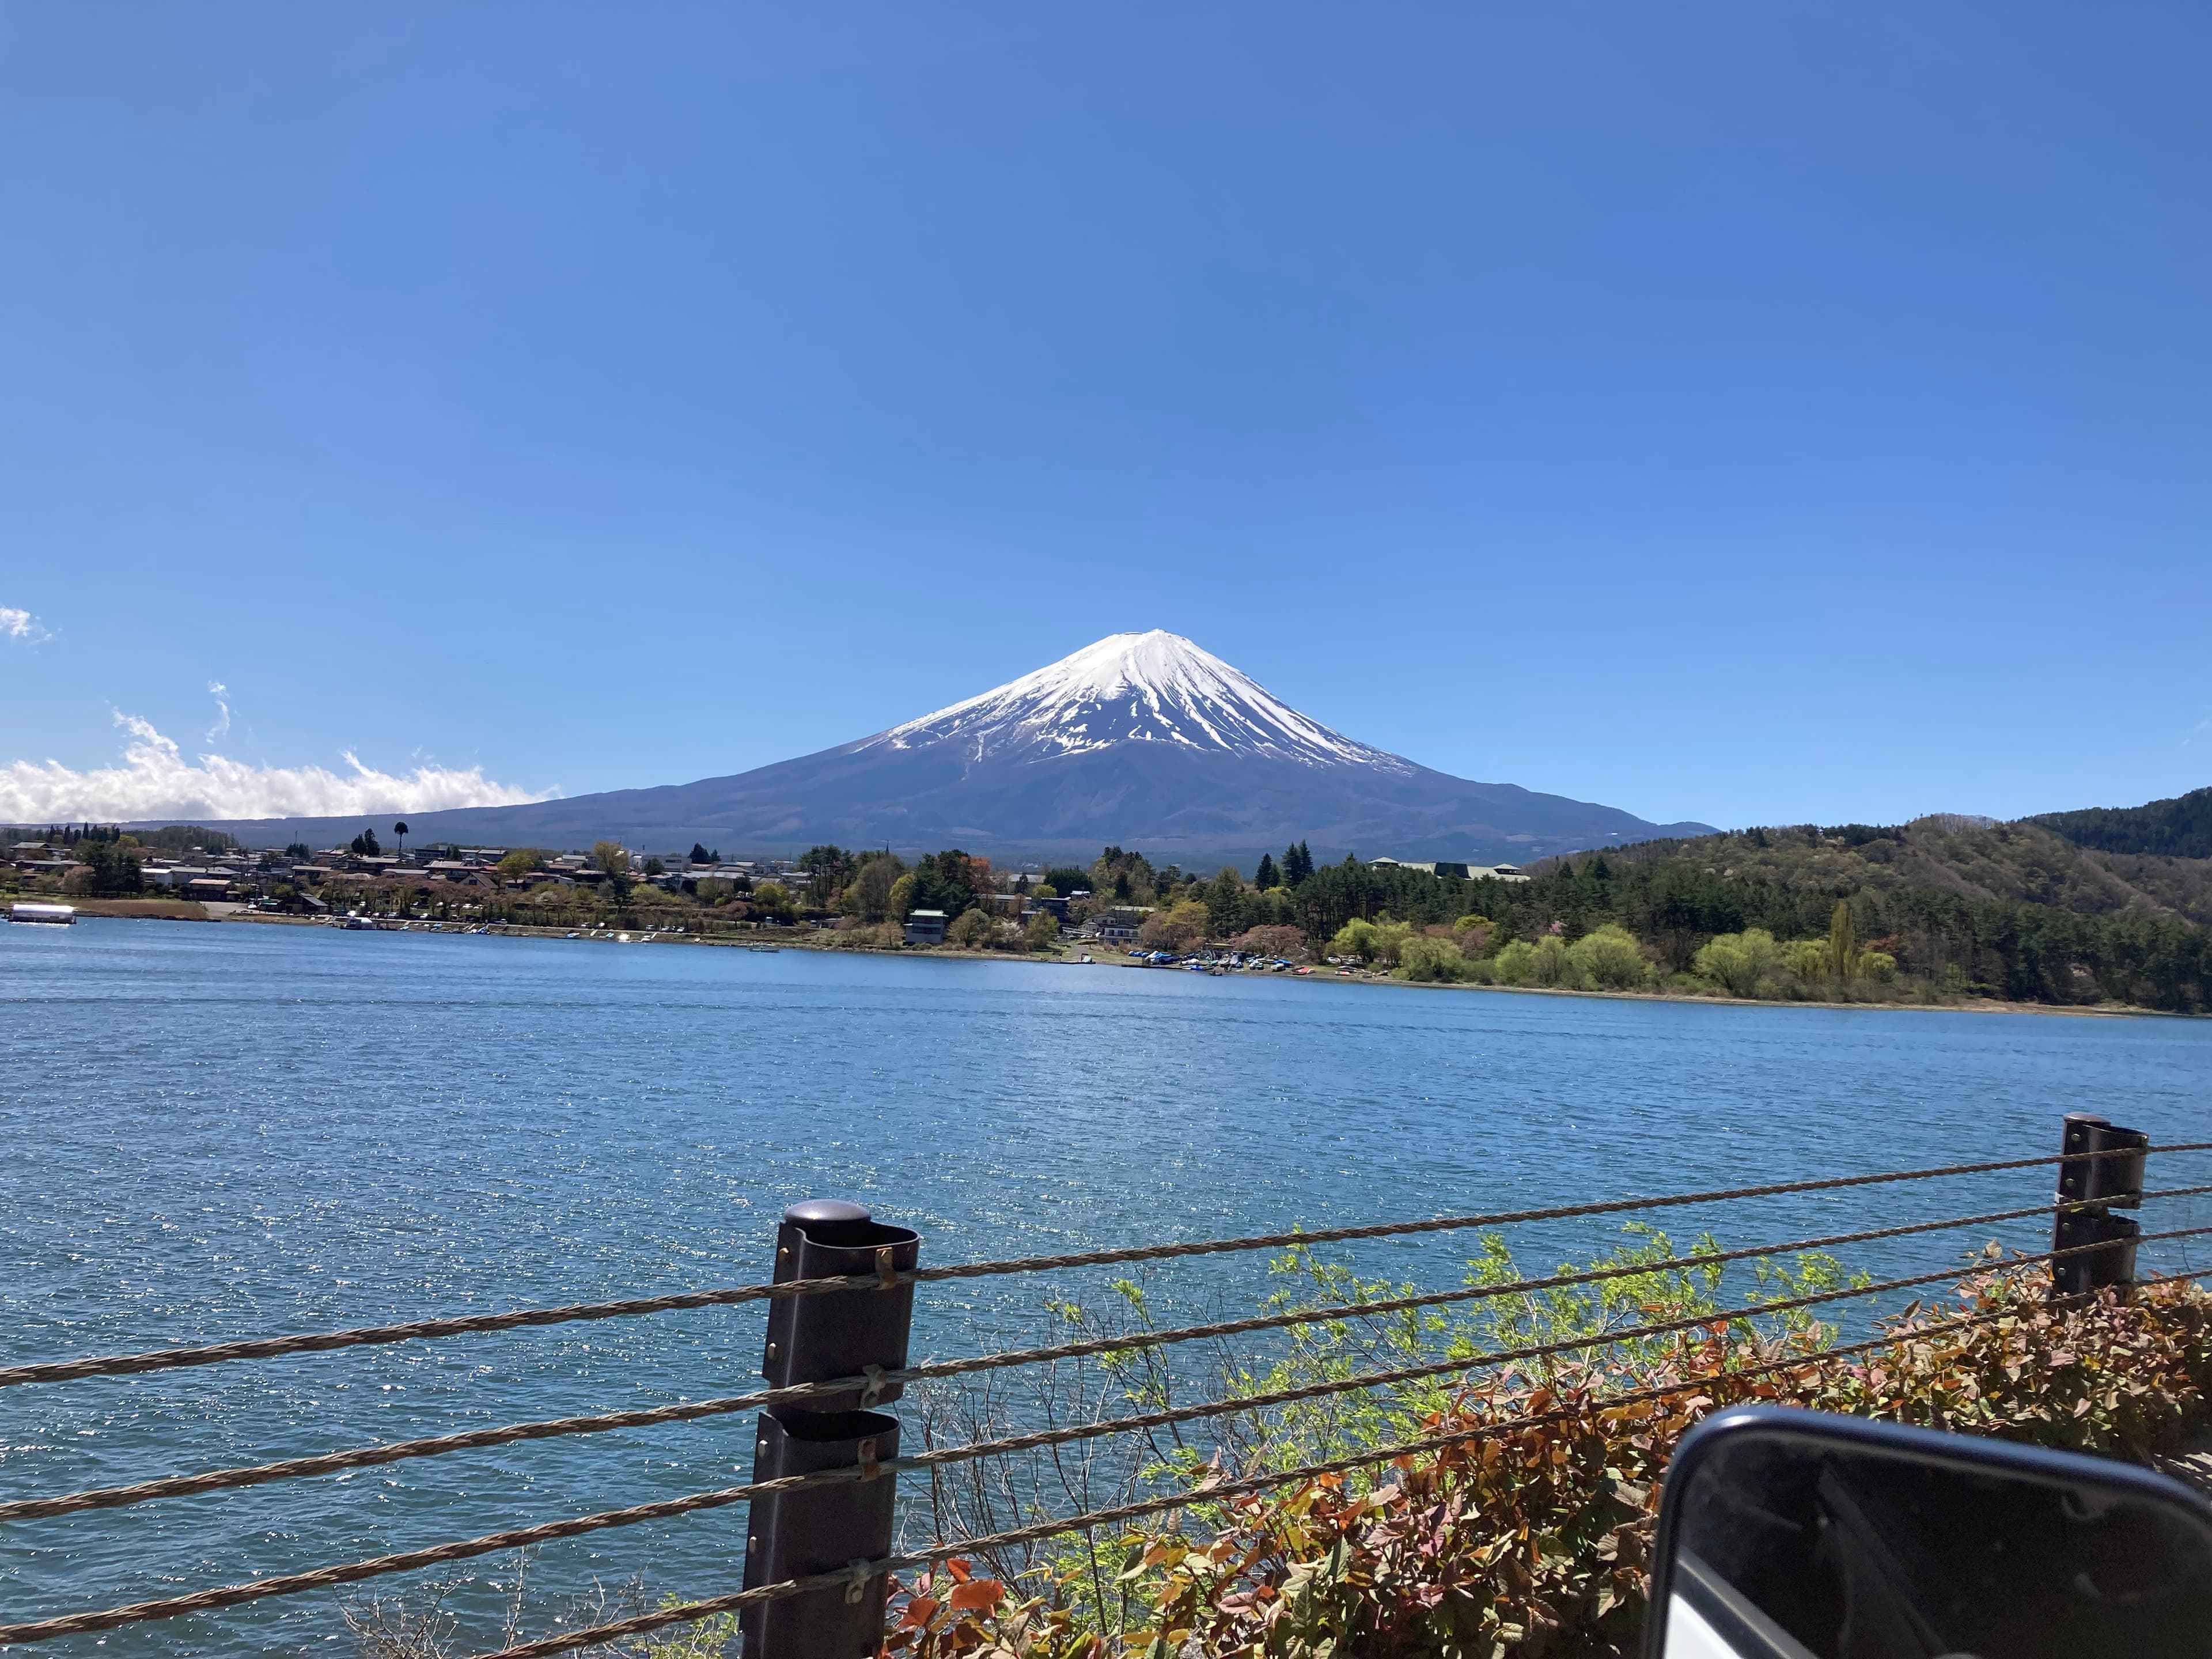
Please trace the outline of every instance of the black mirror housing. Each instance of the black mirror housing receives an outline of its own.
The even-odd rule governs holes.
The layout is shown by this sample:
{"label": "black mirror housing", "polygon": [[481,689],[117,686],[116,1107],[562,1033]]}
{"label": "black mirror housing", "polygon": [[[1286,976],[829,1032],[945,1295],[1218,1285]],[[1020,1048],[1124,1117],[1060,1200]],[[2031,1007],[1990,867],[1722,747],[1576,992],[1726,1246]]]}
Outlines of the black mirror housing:
{"label": "black mirror housing", "polygon": [[1739,1407],[1714,1414],[1684,1439],[1668,1472],[1656,1540],[1645,1659],[2042,1659],[2102,1651],[2153,1659],[2212,1655],[2212,1504],[2178,1482],[2128,1463],[1796,1408]]}

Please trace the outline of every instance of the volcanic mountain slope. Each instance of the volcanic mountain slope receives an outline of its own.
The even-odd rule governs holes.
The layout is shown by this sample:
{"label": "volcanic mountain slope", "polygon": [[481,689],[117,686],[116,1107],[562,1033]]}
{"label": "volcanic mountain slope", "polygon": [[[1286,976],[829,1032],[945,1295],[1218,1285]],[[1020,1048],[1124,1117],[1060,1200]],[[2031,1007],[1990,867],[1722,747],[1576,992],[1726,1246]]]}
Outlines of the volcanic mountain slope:
{"label": "volcanic mountain slope", "polygon": [[569,848],[608,836],[650,851],[705,843],[729,854],[794,851],[820,842],[915,850],[957,845],[976,852],[1094,854],[1100,844],[1122,843],[1188,864],[1254,856],[1304,838],[1318,855],[1519,861],[1551,853],[1706,831],[1701,823],[1656,824],[1615,809],[1507,786],[1462,781],[1351,739],[1286,706],[1244,674],[1181,636],[1160,631],[1114,635],[1000,688],[851,744],[732,776],[521,805],[422,814],[411,823],[416,839]]}

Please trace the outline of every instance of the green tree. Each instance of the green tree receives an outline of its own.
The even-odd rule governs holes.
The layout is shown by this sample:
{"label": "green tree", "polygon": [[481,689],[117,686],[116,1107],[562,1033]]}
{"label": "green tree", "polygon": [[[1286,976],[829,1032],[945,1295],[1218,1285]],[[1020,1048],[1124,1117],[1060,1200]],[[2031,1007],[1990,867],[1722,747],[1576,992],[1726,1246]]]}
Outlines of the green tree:
{"label": "green tree", "polygon": [[915,883],[911,908],[943,910],[949,917],[982,905],[992,889],[988,860],[974,858],[957,848],[921,858],[912,873]]}
{"label": "green tree", "polygon": [[957,916],[948,929],[946,935],[947,942],[962,949],[982,950],[995,942],[999,930],[999,923],[988,912],[979,909],[971,909]]}
{"label": "green tree", "polygon": [[905,874],[902,861],[887,853],[867,855],[842,896],[842,907],[846,913],[868,923],[879,923],[892,916],[891,896],[896,885]]}
{"label": "green tree", "polygon": [[689,854],[689,862],[696,865],[718,861],[712,859],[708,849],[701,843],[695,842]]}
{"label": "green tree", "polygon": [[112,896],[137,893],[143,889],[143,872],[136,842],[127,837],[82,841],[78,844],[77,855],[89,868],[82,885],[90,896]]}
{"label": "green tree", "polygon": [[1397,965],[1409,941],[1419,935],[1411,925],[1386,919],[1372,922],[1355,918],[1339,930],[1330,939],[1328,954],[1343,957],[1357,957],[1370,963],[1385,967]]}
{"label": "green tree", "polygon": [[1210,913],[1202,902],[1185,899],[1147,916],[1139,930],[1139,943],[1148,949],[1170,951],[1177,954],[1187,953],[1206,936],[1211,925]]}
{"label": "green tree", "polygon": [[1790,941],[1784,949],[1784,959],[1792,975],[1802,983],[1810,986],[1818,985],[1827,977],[1831,962],[1831,943],[1826,939],[1805,939]]}
{"label": "green tree", "polygon": [[835,903],[838,896],[856,875],[859,861],[856,855],[832,843],[811,847],[798,860],[799,868],[810,876],[810,891],[818,896],[824,908]]}
{"label": "green tree", "polygon": [[536,848],[514,848],[506,853],[499,861],[496,868],[498,875],[504,880],[519,880],[538,869],[542,856]]}
{"label": "green tree", "polygon": [[1379,949],[1380,932],[1374,923],[1355,917],[1343,925],[1328,940],[1325,953],[1329,957],[1352,957],[1368,961],[1374,960]]}
{"label": "green tree", "polygon": [[1598,927],[1567,948],[1568,957],[1577,978],[1583,983],[1601,988],[1618,990],[1640,989],[1651,981],[1652,971],[1634,937],[1619,926],[1609,923]]}
{"label": "green tree", "polygon": [[1764,980],[1781,963],[1783,952],[1771,933],[1762,928],[1753,927],[1738,933],[1717,936],[1697,952],[1693,964],[1696,973],[1721,985],[1733,995],[1745,999],[1756,996]]}
{"label": "green tree", "polygon": [[1279,885],[1279,880],[1276,865],[1272,854],[1263,853],[1258,864],[1254,879],[1255,886],[1263,891]]}
{"label": "green tree", "polygon": [[1530,959],[1530,979],[1534,984],[1558,988],[1580,988],[1583,981],[1565,940],[1559,934],[1547,933],[1534,943]]}
{"label": "green tree", "polygon": [[796,919],[797,913],[796,902],[790,890],[777,882],[758,884],[752,890],[750,901],[757,912],[764,917],[787,923]]}
{"label": "green tree", "polygon": [[1474,966],[1452,941],[1420,935],[1411,935],[1400,946],[1398,975],[1413,982],[1457,982],[1474,977]]}
{"label": "green tree", "polygon": [[1467,913],[1458,916],[1450,924],[1456,942],[1463,952],[1471,956],[1488,955],[1489,948],[1497,939],[1499,931],[1488,917],[1479,913]]}
{"label": "green tree", "polygon": [[1840,984],[1847,982],[1856,975],[1858,951],[1852,914],[1848,900],[1838,899],[1831,914],[1828,939],[1829,971]]}
{"label": "green tree", "polygon": [[1212,883],[1197,890],[1209,914],[1209,936],[1225,937],[1242,929],[1247,890],[1241,875],[1232,866],[1224,866]]}
{"label": "green tree", "polygon": [[1511,939],[1499,950],[1493,959],[1493,969],[1500,983],[1516,986],[1530,982],[1533,977],[1535,948],[1524,939]]}
{"label": "green tree", "polygon": [[1097,897],[1118,904],[1146,904],[1153,902],[1159,884],[1150,862],[1141,854],[1111,845],[1104,849],[1090,872],[1089,886]]}
{"label": "green tree", "polygon": [[1092,890],[1091,873],[1077,866],[1054,866],[1044,872],[1043,883],[1054,889],[1056,895],[1062,897],[1072,896],[1076,891]]}
{"label": "green tree", "polygon": [[902,923],[913,909],[925,907],[918,906],[915,897],[918,883],[915,872],[908,872],[899,874],[891,884],[885,899],[885,919],[895,923]]}
{"label": "green tree", "polygon": [[1056,920],[1049,911],[1039,911],[1030,919],[1025,930],[1024,941],[1030,950],[1042,951],[1054,949],[1058,942],[1060,929]]}

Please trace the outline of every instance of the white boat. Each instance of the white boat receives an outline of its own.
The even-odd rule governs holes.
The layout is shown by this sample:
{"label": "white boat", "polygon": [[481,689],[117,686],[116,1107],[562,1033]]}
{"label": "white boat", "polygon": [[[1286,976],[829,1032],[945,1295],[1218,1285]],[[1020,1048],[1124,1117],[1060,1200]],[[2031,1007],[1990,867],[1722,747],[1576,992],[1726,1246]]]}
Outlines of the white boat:
{"label": "white boat", "polygon": [[44,925],[73,925],[76,915],[74,908],[69,905],[17,901],[11,905],[9,920],[14,923]]}

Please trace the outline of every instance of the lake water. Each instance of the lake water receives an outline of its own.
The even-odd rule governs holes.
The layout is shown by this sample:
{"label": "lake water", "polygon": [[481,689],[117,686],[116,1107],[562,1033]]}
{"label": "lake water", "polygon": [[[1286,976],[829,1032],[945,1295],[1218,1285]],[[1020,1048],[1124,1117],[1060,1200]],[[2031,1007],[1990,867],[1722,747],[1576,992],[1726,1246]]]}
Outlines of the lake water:
{"label": "lake water", "polygon": [[[2211,1139],[2212,1023],[1672,1004],[1010,963],[91,920],[68,929],[0,928],[0,1364],[763,1279],[776,1215],[800,1197],[848,1195],[923,1233],[927,1262],[1556,1204],[2055,1151],[2061,1113],[2095,1109],[2167,1139]],[[496,1423],[744,1391],[758,1372],[762,1315],[755,1306],[0,1392],[0,1496],[15,1498]],[[13,1619],[104,1606],[734,1483],[750,1468],[750,1419],[468,1453],[337,1478],[9,1527],[0,1537],[0,1607]],[[1664,1213],[1678,1242],[1708,1227],[1731,1246],[2039,1202],[2052,1182],[2042,1170]],[[738,1582],[744,1528],[742,1508],[548,1547],[532,1571],[550,1592],[649,1570],[653,1593],[716,1594]],[[242,1611],[46,1644],[52,1654],[349,1651],[329,1596]],[[924,1286],[915,1351],[929,1357],[1036,1338],[1045,1295],[1097,1296],[1101,1274]],[[1268,1288],[1263,1257],[1171,1263],[1147,1279],[1170,1317],[1249,1308]],[[1936,1268],[1992,1232],[2023,1250],[2048,1247],[2033,1222],[1844,1251],[1878,1276]],[[1473,1241],[1454,1234],[1363,1247],[1362,1267],[1428,1287],[1456,1284]],[[1619,1242],[1619,1218],[1517,1232],[1515,1251],[1532,1270]],[[465,1637],[496,1644],[483,1600],[503,1564],[484,1561],[460,1599]],[[2152,1186],[2212,1182],[2212,1154],[2152,1163]],[[2192,1200],[2153,1208],[2148,1227],[2212,1222]],[[2144,1250],[2147,1265],[2190,1263],[2179,1245]]]}

